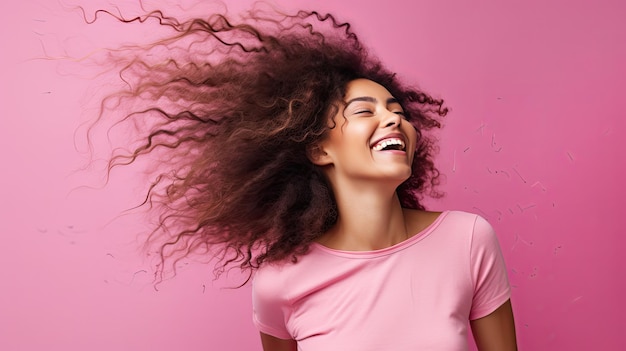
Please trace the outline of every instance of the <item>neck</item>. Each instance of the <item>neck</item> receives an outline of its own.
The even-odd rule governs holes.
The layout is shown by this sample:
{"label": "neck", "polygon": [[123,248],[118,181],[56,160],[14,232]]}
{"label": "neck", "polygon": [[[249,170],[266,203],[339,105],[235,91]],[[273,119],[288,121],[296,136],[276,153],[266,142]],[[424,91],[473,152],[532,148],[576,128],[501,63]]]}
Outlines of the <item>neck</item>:
{"label": "neck", "polygon": [[370,183],[361,185],[353,183],[333,187],[335,191],[335,197],[338,209],[338,219],[336,224],[321,238],[320,243],[331,248],[353,251],[366,251],[380,249],[391,246],[407,239],[408,235],[405,220],[404,212],[402,208],[394,186],[379,184],[374,186]]}

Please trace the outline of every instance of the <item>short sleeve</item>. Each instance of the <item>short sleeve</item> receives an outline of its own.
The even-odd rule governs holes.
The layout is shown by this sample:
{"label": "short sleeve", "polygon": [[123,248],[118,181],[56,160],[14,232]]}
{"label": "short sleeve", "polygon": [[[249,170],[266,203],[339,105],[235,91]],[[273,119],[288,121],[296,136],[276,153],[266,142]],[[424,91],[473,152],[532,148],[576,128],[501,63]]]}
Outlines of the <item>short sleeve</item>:
{"label": "short sleeve", "polygon": [[470,258],[471,271],[474,290],[472,305],[469,319],[474,320],[486,316],[494,311],[510,298],[510,287],[504,260],[502,254],[497,237],[492,227],[484,218],[477,216],[474,226],[471,244]]}
{"label": "short sleeve", "polygon": [[280,291],[284,288],[278,280],[277,272],[272,269],[274,267],[261,267],[255,274],[252,285],[253,322],[260,332],[282,339],[290,339],[292,338],[286,327],[286,318],[288,311],[288,305],[286,300],[281,296]]}

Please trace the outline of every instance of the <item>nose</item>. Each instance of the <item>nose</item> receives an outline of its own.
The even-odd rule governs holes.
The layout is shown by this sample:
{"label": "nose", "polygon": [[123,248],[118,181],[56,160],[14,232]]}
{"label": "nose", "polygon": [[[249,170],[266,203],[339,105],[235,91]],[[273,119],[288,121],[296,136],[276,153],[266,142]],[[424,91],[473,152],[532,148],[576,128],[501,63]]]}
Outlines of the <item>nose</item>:
{"label": "nose", "polygon": [[401,115],[397,113],[393,112],[387,110],[382,120],[382,124],[385,128],[392,127],[400,127],[403,119]]}

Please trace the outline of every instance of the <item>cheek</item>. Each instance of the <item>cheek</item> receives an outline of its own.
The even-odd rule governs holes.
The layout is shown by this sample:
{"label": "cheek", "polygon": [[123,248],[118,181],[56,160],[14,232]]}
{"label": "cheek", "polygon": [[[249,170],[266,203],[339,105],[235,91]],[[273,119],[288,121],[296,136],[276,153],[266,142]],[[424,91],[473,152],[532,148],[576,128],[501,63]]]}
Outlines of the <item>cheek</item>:
{"label": "cheek", "polygon": [[342,126],[342,132],[335,134],[334,144],[338,146],[341,145],[343,150],[358,148],[365,146],[369,146],[370,140],[375,129],[365,123],[351,121]]}
{"label": "cheek", "polygon": [[372,126],[371,124],[367,123],[354,123],[352,133],[353,138],[365,143],[369,144],[370,140],[375,132],[376,130],[376,125]]}
{"label": "cheek", "polygon": [[411,143],[413,146],[414,149],[417,143],[417,131],[411,126],[409,126],[406,131],[405,133],[411,142]]}

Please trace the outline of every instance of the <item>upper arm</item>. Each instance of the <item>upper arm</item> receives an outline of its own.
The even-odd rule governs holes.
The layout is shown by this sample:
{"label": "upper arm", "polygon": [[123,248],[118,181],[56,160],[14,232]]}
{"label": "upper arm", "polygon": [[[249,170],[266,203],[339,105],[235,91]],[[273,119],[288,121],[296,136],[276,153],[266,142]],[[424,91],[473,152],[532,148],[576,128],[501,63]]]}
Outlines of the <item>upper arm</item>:
{"label": "upper arm", "polygon": [[290,304],[285,290],[287,285],[281,280],[285,278],[272,266],[266,266],[256,271],[252,284],[252,293],[253,323],[262,334],[262,340],[266,340],[263,335],[272,335],[278,340],[284,340],[293,339],[286,325],[289,320],[290,310]]}
{"label": "upper arm", "polygon": [[469,322],[479,351],[517,351],[514,321],[510,300],[508,300],[489,315]]}
{"label": "upper arm", "polygon": [[474,289],[470,314],[470,320],[476,320],[489,314],[506,302],[510,297],[510,288],[504,259],[499,244],[498,239],[492,227],[484,218],[477,216],[475,219],[470,251],[470,261],[471,277]]}
{"label": "upper arm", "polygon": [[297,344],[295,340],[289,340],[277,338],[268,334],[260,333],[261,337],[262,346],[264,351],[297,351]]}

